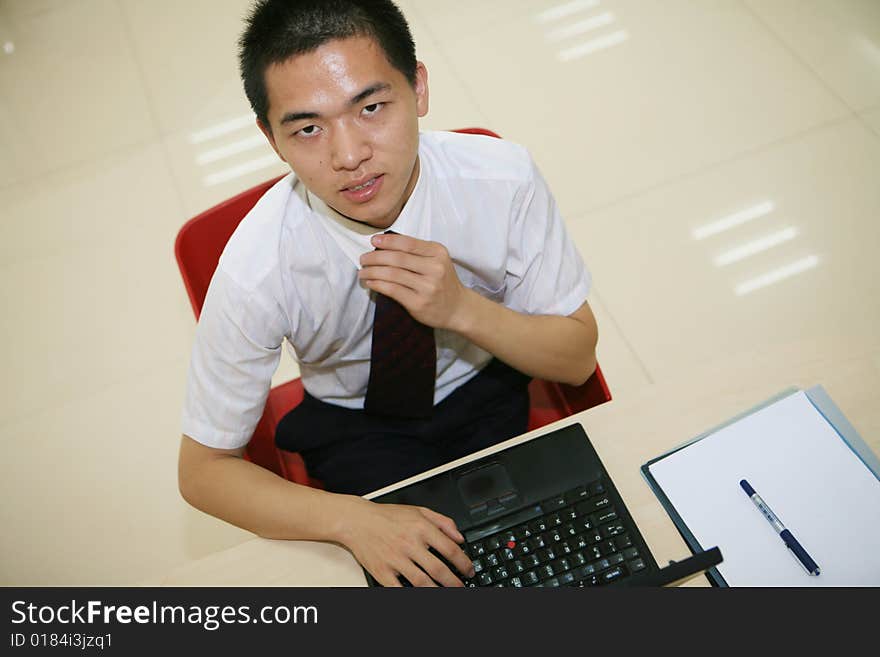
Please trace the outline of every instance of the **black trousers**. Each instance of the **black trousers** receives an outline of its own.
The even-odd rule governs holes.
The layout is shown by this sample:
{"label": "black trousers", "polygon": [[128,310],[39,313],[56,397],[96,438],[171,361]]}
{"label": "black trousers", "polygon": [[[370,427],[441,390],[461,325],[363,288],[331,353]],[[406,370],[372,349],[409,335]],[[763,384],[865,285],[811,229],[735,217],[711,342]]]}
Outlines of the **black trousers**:
{"label": "black trousers", "polygon": [[529,407],[528,386],[530,378],[494,358],[482,371],[435,406],[433,416],[428,419],[401,419],[370,415],[359,409],[350,409],[323,402],[306,393],[304,401],[284,417],[276,429],[275,441],[279,448],[301,453],[310,475],[322,481],[328,491],[361,495],[434,467],[480,450],[525,432],[528,424]]}

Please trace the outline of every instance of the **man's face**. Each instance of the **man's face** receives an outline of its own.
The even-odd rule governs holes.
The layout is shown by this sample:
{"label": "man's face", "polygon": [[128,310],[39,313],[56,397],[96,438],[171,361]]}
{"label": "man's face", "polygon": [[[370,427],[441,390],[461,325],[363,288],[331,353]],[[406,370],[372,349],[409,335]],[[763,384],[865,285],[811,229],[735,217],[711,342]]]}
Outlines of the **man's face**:
{"label": "man's face", "polygon": [[418,63],[415,89],[388,61],[381,47],[372,38],[354,37],[326,42],[316,50],[268,67],[265,74],[271,131],[260,125],[276,152],[286,161],[308,189],[341,214],[380,229],[388,228],[394,222],[412,191],[418,176],[418,117],[426,115],[428,107],[427,73],[423,64]]}

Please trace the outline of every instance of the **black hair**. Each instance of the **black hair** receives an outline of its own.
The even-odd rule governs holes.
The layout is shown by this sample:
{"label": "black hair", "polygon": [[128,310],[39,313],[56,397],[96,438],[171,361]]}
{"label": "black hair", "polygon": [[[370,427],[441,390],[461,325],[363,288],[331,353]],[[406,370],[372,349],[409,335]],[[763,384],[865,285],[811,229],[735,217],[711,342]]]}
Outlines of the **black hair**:
{"label": "black hair", "polygon": [[265,70],[273,64],[281,63],[296,55],[312,52],[329,40],[366,36],[373,38],[383,50],[390,65],[402,73],[412,86],[416,84],[416,60],[414,43],[407,22],[398,7],[390,0],[258,0],[246,20],[246,28],[238,42],[240,71],[246,95],[256,116],[266,128],[270,127],[268,119],[268,98],[265,83]]}

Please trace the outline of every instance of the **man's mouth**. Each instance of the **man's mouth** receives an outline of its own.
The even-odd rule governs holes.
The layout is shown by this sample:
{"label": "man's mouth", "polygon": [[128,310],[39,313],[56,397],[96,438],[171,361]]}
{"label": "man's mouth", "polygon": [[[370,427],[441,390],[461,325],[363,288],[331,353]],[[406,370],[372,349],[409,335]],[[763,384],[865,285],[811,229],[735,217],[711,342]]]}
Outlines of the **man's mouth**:
{"label": "man's mouth", "polygon": [[374,176],[368,180],[363,183],[352,186],[345,188],[346,190],[351,191],[358,191],[365,188],[370,187],[374,184],[378,178],[378,176]]}

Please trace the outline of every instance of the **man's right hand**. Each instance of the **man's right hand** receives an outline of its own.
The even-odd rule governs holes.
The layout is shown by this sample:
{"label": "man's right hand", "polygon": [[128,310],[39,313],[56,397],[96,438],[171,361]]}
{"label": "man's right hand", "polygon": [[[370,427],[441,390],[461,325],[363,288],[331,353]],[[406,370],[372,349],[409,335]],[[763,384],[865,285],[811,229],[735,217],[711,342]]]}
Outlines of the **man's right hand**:
{"label": "man's right hand", "polygon": [[[374,503],[358,498],[355,506],[343,521],[344,527],[341,542],[349,548],[360,563],[382,585],[388,587],[401,587],[398,574],[415,586],[464,586],[460,576],[470,577],[474,575],[472,562],[459,546],[464,540],[452,519],[423,507]],[[453,573],[438,557],[430,552],[431,547],[457,569],[460,574]]]}

